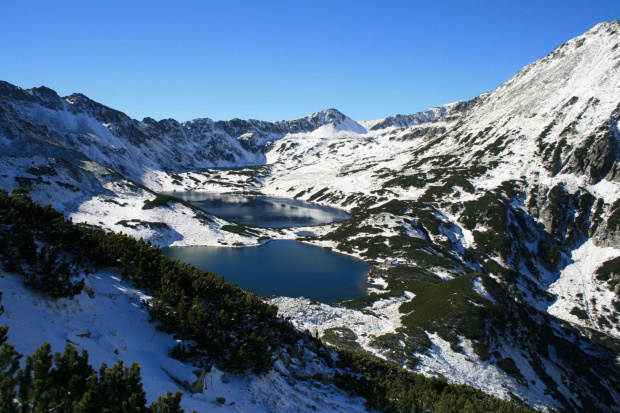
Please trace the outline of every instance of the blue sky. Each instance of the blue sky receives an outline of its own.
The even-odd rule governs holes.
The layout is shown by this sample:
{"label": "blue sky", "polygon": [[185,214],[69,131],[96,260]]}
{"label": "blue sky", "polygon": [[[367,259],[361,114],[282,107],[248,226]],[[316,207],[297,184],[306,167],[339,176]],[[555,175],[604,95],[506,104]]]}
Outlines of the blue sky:
{"label": "blue sky", "polygon": [[363,0],[299,1],[221,1],[136,1],[0,0],[0,79],[27,88],[46,85],[64,96],[78,92],[140,120],[147,116],[157,119],[172,118],[182,121],[202,117],[218,120],[234,118],[270,120],[293,119],[332,107],[357,120],[375,119],[397,114],[409,114],[445,103],[469,99],[496,88],[528,63],[546,55],[558,45],[582,33],[599,22],[620,18],[617,0],[563,1],[498,0],[494,1],[367,1]]}

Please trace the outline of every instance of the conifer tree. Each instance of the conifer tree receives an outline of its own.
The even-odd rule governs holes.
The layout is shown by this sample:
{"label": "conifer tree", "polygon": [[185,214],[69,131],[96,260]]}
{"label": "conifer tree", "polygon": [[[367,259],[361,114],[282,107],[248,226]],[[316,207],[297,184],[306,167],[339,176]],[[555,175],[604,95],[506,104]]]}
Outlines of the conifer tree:
{"label": "conifer tree", "polygon": [[[22,356],[15,350],[14,346],[7,343],[8,326],[0,326],[0,406],[15,407],[14,401],[16,394],[15,388],[17,384],[17,374],[19,367],[19,361]],[[0,306],[0,316],[4,311],[4,307]],[[0,290],[0,302],[2,297],[2,293]]]}
{"label": "conifer tree", "polygon": [[113,366],[109,369],[106,363],[103,364],[99,372],[99,382],[97,388],[98,402],[103,406],[117,406],[121,409],[108,411],[116,411],[126,413],[139,413],[146,412],[146,395],[142,387],[140,372],[140,367],[137,363],[133,363],[130,367],[124,367],[121,359]]}
{"label": "conifer tree", "polygon": [[168,391],[166,396],[160,396],[157,401],[153,402],[150,408],[150,413],[183,413],[183,409],[181,409],[180,404],[183,393],[180,390],[173,394],[171,391]]}
{"label": "conifer tree", "polygon": [[32,372],[32,384],[26,400],[21,400],[22,404],[27,405],[31,405],[33,412],[43,411],[52,409],[56,406],[53,399],[52,390],[55,384],[50,373],[52,367],[53,359],[51,352],[51,344],[46,342],[31,355],[27,356],[25,364],[31,368],[27,369]]}

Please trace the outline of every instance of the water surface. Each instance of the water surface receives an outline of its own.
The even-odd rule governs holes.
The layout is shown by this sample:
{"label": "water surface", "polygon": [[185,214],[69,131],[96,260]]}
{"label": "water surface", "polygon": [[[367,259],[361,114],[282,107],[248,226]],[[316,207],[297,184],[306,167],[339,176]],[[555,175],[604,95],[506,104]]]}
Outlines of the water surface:
{"label": "water surface", "polygon": [[272,295],[292,297],[304,297],[323,302],[328,302],[359,297],[365,295],[368,286],[367,275],[371,267],[363,261],[314,246],[290,240],[279,240],[257,247],[236,248],[195,246],[185,247],[170,247],[162,248],[163,254],[203,269],[223,275],[225,279],[258,294],[267,296]]}
{"label": "water surface", "polygon": [[204,210],[228,220],[241,224],[276,228],[321,225],[332,222],[351,218],[344,210],[312,204],[304,201],[292,199],[261,196],[250,196],[234,195],[189,191],[178,191],[166,193],[184,200]]}

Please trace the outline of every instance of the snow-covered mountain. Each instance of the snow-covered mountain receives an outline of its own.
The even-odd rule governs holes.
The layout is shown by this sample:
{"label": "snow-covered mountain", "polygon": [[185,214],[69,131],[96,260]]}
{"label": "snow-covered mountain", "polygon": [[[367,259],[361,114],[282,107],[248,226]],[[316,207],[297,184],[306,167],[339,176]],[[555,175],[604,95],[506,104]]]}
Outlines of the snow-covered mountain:
{"label": "snow-covered mountain", "polygon": [[444,118],[453,116],[457,117],[485,98],[486,93],[468,101],[460,101],[431,108],[427,110],[409,115],[397,115],[382,119],[369,121],[361,121],[360,123],[370,131],[374,131],[389,128],[404,128],[423,123],[435,121]]}
{"label": "snow-covered mountain", "polygon": [[180,123],[172,119],[157,121],[147,117],[141,122],[132,119],[124,114],[93,101],[81,94],[75,94],[61,99],[54,91],[44,87],[25,90],[4,82],[0,82],[0,94],[2,101],[2,133],[4,137],[3,148],[8,155],[26,155],[47,153],[51,156],[72,159],[88,159],[119,171],[129,178],[139,180],[143,174],[151,170],[167,170],[178,172],[216,166],[229,166],[265,164],[263,149],[267,142],[279,139],[288,134],[308,133],[321,128],[329,127],[336,131],[347,130],[364,133],[366,129],[333,108],[297,120],[272,122],[235,119],[215,122],[206,118]]}
{"label": "snow-covered mountain", "polygon": [[[267,122],[235,119],[218,123],[206,118],[187,122],[145,119],[141,123],[78,94],[63,98],[45,87],[26,90],[0,81],[0,184],[7,189],[26,185],[34,198],[62,209],[75,220],[141,237],[162,245],[218,244],[223,241],[248,244],[257,243],[259,237],[298,238],[299,229],[242,234],[223,231],[227,223],[179,203],[143,211],[142,206],[162,191],[185,190],[252,193],[296,198],[346,209],[354,215],[353,220],[311,229],[316,236],[304,240],[359,257],[376,266],[369,276],[375,285],[368,298],[333,307],[284,298],[273,301],[300,326],[321,330],[325,341],[362,349],[410,369],[472,385],[504,398],[519,398],[539,408],[563,408],[576,411],[620,411],[620,148],[620,21],[602,23],[529,65],[492,92],[469,101],[440,106],[412,115],[357,122],[332,109],[291,121]],[[239,166],[234,170],[206,169],[215,166]],[[137,222],[129,228],[118,223]]]}

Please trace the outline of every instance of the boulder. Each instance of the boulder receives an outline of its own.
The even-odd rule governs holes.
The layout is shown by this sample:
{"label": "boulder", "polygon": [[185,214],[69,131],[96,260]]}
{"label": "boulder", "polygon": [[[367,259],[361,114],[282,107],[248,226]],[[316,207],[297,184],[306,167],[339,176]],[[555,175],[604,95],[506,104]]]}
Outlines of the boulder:
{"label": "boulder", "polygon": [[275,370],[279,373],[284,376],[288,376],[290,373],[285,366],[282,360],[280,359],[279,359],[275,361],[274,366],[274,370]]}
{"label": "boulder", "polygon": [[193,367],[185,365],[177,360],[171,358],[167,358],[162,362],[160,366],[168,376],[181,386],[193,393],[202,393],[205,386],[205,381],[206,371],[201,369],[197,369]]}
{"label": "boulder", "polygon": [[306,371],[302,370],[293,370],[291,374],[294,378],[301,381],[305,381],[309,380],[312,376],[311,374]]}

